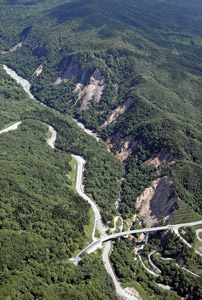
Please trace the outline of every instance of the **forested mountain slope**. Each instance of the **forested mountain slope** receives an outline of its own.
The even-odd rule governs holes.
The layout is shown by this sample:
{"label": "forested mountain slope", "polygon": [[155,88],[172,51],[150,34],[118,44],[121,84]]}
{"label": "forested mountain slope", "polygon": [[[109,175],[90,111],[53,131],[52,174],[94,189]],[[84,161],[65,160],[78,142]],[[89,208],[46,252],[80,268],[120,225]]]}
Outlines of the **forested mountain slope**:
{"label": "forested mountain slope", "polygon": [[[2,25],[2,51],[8,49],[19,41],[23,41],[23,46],[14,52],[1,55],[1,60],[32,81],[32,91],[39,100],[64,113],[70,113],[80,120],[88,127],[98,132],[108,143],[109,147],[126,166],[126,174],[122,189],[122,203],[121,212],[127,215],[135,211],[135,198],[149,186],[156,177],[169,176],[174,182],[174,189],[178,196],[192,205],[195,211],[201,212],[201,201],[198,194],[201,186],[201,181],[192,180],[194,185],[185,183],[185,174],[190,177],[201,173],[201,61],[200,57],[202,37],[200,29],[202,25],[201,14],[202,6],[200,1],[137,1],[89,1],[43,1],[43,3],[37,1],[23,2],[7,1],[2,2],[3,22],[8,25],[9,31]],[[141,164],[163,152],[174,156],[174,163],[157,173],[152,164]],[[8,22],[7,14],[10,14],[12,22]],[[136,183],[130,183],[132,176]],[[162,168],[161,164],[156,168]]]}
{"label": "forested mountain slope", "polygon": [[[119,211],[124,218],[132,220],[135,213],[149,226],[162,222],[172,222],[177,223],[202,219],[202,200],[201,196],[202,180],[202,103],[201,99],[202,89],[202,65],[201,61],[202,45],[202,4],[200,0],[110,0],[42,0],[0,0],[1,13],[0,26],[0,62],[8,65],[32,83],[32,92],[39,101],[60,112],[58,120],[51,111],[43,113],[33,109],[18,114],[24,118],[31,117],[48,122],[49,119],[63,138],[58,137],[58,149],[83,155],[87,161],[85,182],[86,190],[96,201],[101,209],[104,222],[108,222],[116,211],[114,203],[120,197]],[[97,144],[93,139],[88,138],[75,128],[69,115],[79,120],[87,127],[98,133],[112,153],[108,152],[102,143]],[[115,159],[114,154],[120,163]]]}
{"label": "forested mountain slope", "polygon": [[[86,257],[78,267],[70,263],[67,260],[73,256],[90,241],[92,223],[89,228],[90,217],[89,204],[77,195],[75,188],[76,165],[73,161],[66,145],[70,144],[74,147],[73,139],[79,136],[84,158],[87,154],[85,149],[90,141],[91,148],[97,142],[85,135],[73,121],[41,105],[29,97],[5,72],[1,66],[0,73],[0,102],[1,110],[0,127],[4,128],[17,121],[22,121],[18,129],[0,135],[0,188],[1,192],[0,201],[0,275],[1,279],[0,288],[0,299],[64,299],[93,299],[97,297],[101,299],[117,299],[111,279],[106,273],[100,257],[94,255]],[[58,131],[58,138],[56,142],[56,149],[52,149],[47,143],[48,133],[48,126],[50,122]],[[107,157],[108,153],[107,148],[100,145],[101,153],[105,152],[103,163],[108,161]],[[96,178],[94,170],[91,170],[92,177]],[[63,130],[68,134],[68,138],[64,135]],[[77,141],[77,150],[79,153],[79,145]],[[92,159],[96,159],[92,154]]]}

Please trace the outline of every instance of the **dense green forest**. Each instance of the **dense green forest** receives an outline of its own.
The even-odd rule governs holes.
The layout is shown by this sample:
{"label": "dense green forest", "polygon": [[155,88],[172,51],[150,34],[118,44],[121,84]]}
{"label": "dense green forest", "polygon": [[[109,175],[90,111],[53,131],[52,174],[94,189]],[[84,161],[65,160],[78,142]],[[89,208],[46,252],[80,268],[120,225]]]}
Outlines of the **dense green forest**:
{"label": "dense green forest", "polygon": [[155,294],[156,299],[163,299],[161,300],[169,299],[176,300],[180,299],[176,292],[166,291],[159,287],[156,283],[155,277],[146,272],[141,264],[141,263],[137,257],[134,253],[134,247],[136,243],[131,240],[122,239],[119,241],[115,242],[112,253],[110,257],[113,266],[116,274],[124,286],[130,286],[138,289],[137,281],[143,288],[143,292],[140,288],[140,295],[144,300],[149,299],[153,299]]}
{"label": "dense green forest", "polygon": [[[178,163],[173,167],[162,169],[159,176],[167,175],[171,176],[177,194],[191,209],[198,213],[202,212],[198,195],[202,184],[200,176],[195,187],[188,186],[183,179],[184,172],[181,167],[185,168],[188,177],[195,173],[201,174],[201,85],[201,79],[200,72],[202,67],[200,58],[201,48],[201,22],[200,13],[202,6],[200,0],[188,1],[143,1],[138,0],[116,1],[78,0],[70,1],[36,1],[22,2],[12,1],[2,1],[1,6],[2,10],[1,45],[2,51],[8,49],[17,42],[25,40],[23,46],[10,54],[1,54],[0,60],[9,65],[26,78],[32,82],[32,91],[37,99],[65,114],[72,114],[88,127],[98,132],[104,140],[112,139],[112,152],[117,153],[120,149],[120,145],[132,137],[133,142],[130,146],[135,157],[129,158],[124,162],[127,166],[121,194],[122,201],[121,212],[126,217],[130,217],[135,210],[135,199],[155,177],[155,170],[142,168],[140,163],[145,161],[165,148],[176,156]],[[78,102],[77,95],[74,91],[76,85],[79,81],[86,86],[95,70],[99,69],[104,79],[104,90],[99,102],[91,100],[87,110],[82,109],[82,97]],[[132,99],[124,114],[120,114],[116,120],[107,126],[102,126],[113,110],[124,103],[127,99]],[[58,85],[53,84],[58,77],[63,76],[65,70],[69,70],[68,80],[63,81]],[[43,66],[43,71],[39,76],[33,75],[38,66]],[[135,175],[136,184],[130,182]],[[87,187],[90,194],[94,188]],[[8,14],[13,22],[8,21]],[[138,147],[133,145],[138,141]]]}
{"label": "dense green forest", "polygon": [[[22,120],[21,124],[17,130],[6,133],[0,135],[1,152],[0,173],[1,182],[0,225],[0,242],[1,246],[0,255],[1,264],[0,275],[1,279],[0,290],[0,299],[96,299],[117,299],[111,279],[106,273],[100,257],[93,255],[85,257],[79,266],[75,266],[67,261],[80,249],[86,246],[85,226],[89,223],[90,216],[88,204],[74,192],[73,183],[68,175],[71,171],[71,162],[70,149],[64,146],[77,135],[80,139],[80,148],[86,139],[84,148],[76,151],[87,158],[87,143],[95,144],[94,139],[90,139],[70,120],[30,99],[26,94],[1,68],[1,86],[0,91],[1,119],[1,129],[17,121]],[[54,123],[55,128],[60,128],[56,149],[52,149],[47,145],[48,127],[45,123]],[[107,176],[111,176],[108,152],[105,146],[101,146],[101,152],[97,151],[98,159],[105,170]],[[75,135],[66,137],[63,133],[64,128],[69,133],[74,130]],[[90,163],[88,169],[95,178],[95,170],[90,168]],[[114,192],[107,188],[107,192],[112,198]],[[59,152],[58,148],[65,150]],[[109,218],[113,215],[108,213]],[[66,127],[62,128],[64,122]],[[114,179],[116,183],[116,173]]]}
{"label": "dense green forest", "polygon": [[[179,238],[167,232],[162,234],[152,234],[147,245],[146,244],[141,255],[147,266],[149,268],[147,255],[156,249],[156,254],[151,257],[156,266],[161,269],[161,273],[157,278],[147,272],[143,267],[140,260],[134,252],[134,247],[138,241],[133,240],[123,239],[115,242],[112,253],[110,258],[114,267],[116,274],[120,279],[123,285],[137,287],[137,282],[139,282],[144,289],[146,295],[140,290],[143,299],[153,299],[153,295],[159,299],[182,299],[179,297],[185,297],[188,299],[202,299],[201,282],[201,277],[196,277],[180,267],[184,266],[189,270],[197,274],[201,275],[202,258],[193,251],[193,249],[189,249],[185,244],[181,242]],[[158,283],[171,286],[174,291],[167,291],[162,289],[162,287],[158,286]],[[162,260],[161,257],[166,258],[172,258],[172,260]]]}
{"label": "dense green forest", "polygon": [[108,152],[106,147],[103,142],[98,142],[92,137],[84,133],[68,115],[64,116],[53,110],[40,105],[36,102],[30,99],[26,100],[26,94],[21,88],[17,87],[14,80],[12,79],[1,69],[1,95],[2,99],[1,122],[2,127],[12,122],[22,120],[31,119],[38,120],[51,125],[55,128],[58,133],[58,137],[56,141],[56,148],[67,153],[72,153],[83,156],[87,162],[85,166],[85,191],[93,197],[101,208],[103,219],[106,222],[110,220],[115,212],[114,202],[119,197],[120,187],[120,179],[123,173],[123,167],[118,162],[112,154]]}
{"label": "dense green forest", "polygon": [[[90,218],[89,207],[74,192],[68,174],[71,170],[71,153],[81,155],[86,161],[84,179],[85,190],[100,207],[103,221],[107,224],[117,212],[115,208],[115,201],[120,198],[119,211],[126,222],[138,213],[134,201],[155,180],[167,176],[172,180],[173,193],[178,199],[172,209],[175,223],[201,219],[202,211],[202,122],[201,80],[202,22],[202,4],[200,0],[102,0],[0,0],[1,14],[0,25],[0,63],[6,64],[32,83],[31,90],[36,99],[48,106],[46,108],[27,98],[26,94],[0,69],[1,128],[19,120],[24,121],[17,131],[2,137],[2,161],[3,203],[2,235],[9,246],[15,240],[20,242],[14,251],[18,253],[21,246],[29,241],[36,249],[36,255],[33,259],[29,253],[21,256],[21,262],[27,261],[26,268],[14,264],[14,269],[4,266],[2,277],[8,274],[6,286],[13,286],[13,297],[25,299],[39,298],[44,299],[47,290],[51,285],[47,299],[55,298],[80,299],[95,299],[94,288],[100,282],[108,285],[109,295],[102,295],[102,283],[97,290],[96,299],[114,299],[115,293],[98,256],[86,257],[83,264],[78,267],[70,266],[65,260],[86,244],[85,227]],[[125,286],[129,283],[137,289],[139,281],[147,296],[154,295],[155,299],[178,299],[189,293],[189,299],[201,299],[200,283],[172,264],[164,264],[156,258],[157,263],[168,276],[160,277],[158,282],[175,286],[175,292],[163,291],[142,268],[139,261],[132,265],[134,245],[132,241],[119,240],[115,245],[111,258],[117,275]],[[167,254],[171,255],[173,245],[177,245],[188,267],[201,267],[194,254],[183,248],[179,241],[172,237]],[[35,279],[42,276],[44,285],[41,290],[31,291],[31,286],[19,295],[14,295],[19,278],[24,284],[26,276],[30,276],[32,282],[39,282]],[[80,130],[70,116],[75,118],[98,134],[110,148],[110,153],[102,141],[98,142]],[[46,143],[48,129],[44,123],[51,124],[58,132],[55,151],[51,150]],[[172,163],[163,162],[158,166],[144,163],[164,152],[173,157]],[[49,283],[49,275],[34,273],[37,263],[48,272],[57,274]],[[89,96],[93,84],[102,91]],[[65,274],[73,273],[68,290]],[[49,250],[48,254],[40,256],[42,244]],[[18,231],[28,234],[27,238],[17,239]],[[63,280],[59,276],[59,269],[54,266],[58,264],[64,271]],[[181,287],[180,281],[185,282],[186,288]],[[12,47],[21,42],[14,52]],[[10,173],[12,180],[5,180]],[[99,270],[92,269],[98,263]],[[78,83],[83,92],[79,94]],[[119,163],[115,156],[120,160],[120,153],[123,157]],[[9,252],[7,248],[2,248],[5,253]],[[13,202],[6,202],[10,196]],[[164,251],[159,243],[159,251]],[[10,261],[9,256],[2,261]],[[54,195],[59,188],[61,193]],[[38,67],[42,72],[37,75]],[[22,159],[27,156],[27,163]],[[20,277],[14,272],[21,272]],[[171,281],[175,275],[176,282]],[[26,200],[30,197],[29,206]],[[42,214],[37,214],[42,209]]]}

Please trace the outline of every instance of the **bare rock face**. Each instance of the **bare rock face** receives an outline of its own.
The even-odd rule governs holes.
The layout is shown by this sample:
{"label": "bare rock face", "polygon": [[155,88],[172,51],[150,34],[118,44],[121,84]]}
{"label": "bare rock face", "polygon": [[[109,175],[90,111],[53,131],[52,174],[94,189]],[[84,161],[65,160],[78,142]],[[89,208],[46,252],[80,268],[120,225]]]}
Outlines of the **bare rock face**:
{"label": "bare rock face", "polygon": [[34,75],[39,76],[43,71],[43,64],[41,64],[35,71],[33,74],[34,77]]}
{"label": "bare rock face", "polygon": [[88,110],[91,101],[99,102],[101,98],[105,85],[105,79],[98,68],[93,72],[86,68],[82,67],[79,61],[77,61],[75,57],[71,56],[71,57],[62,59],[59,66],[59,71],[61,74],[56,80],[53,84],[60,84],[62,81],[75,80],[77,83],[76,87],[74,91],[77,95],[77,100],[75,106],[79,100],[82,99],[81,110]]}
{"label": "bare rock face", "polygon": [[108,118],[103,124],[101,127],[102,128],[107,126],[116,122],[120,115],[124,114],[129,108],[132,103],[133,99],[131,98],[129,98],[125,101],[114,110],[113,110],[111,114]]}
{"label": "bare rock face", "polygon": [[174,190],[171,179],[168,177],[162,177],[164,178],[159,178],[153,181],[151,186],[145,189],[143,193],[136,199],[136,207],[139,217],[144,220],[144,221],[149,227],[157,223],[163,218],[167,219],[172,220],[172,209],[173,205],[177,202],[178,197],[175,195]]}
{"label": "bare rock face", "polygon": [[88,109],[92,100],[96,102],[97,103],[100,101],[105,85],[104,86],[105,81],[104,77],[101,74],[99,69],[96,69],[95,71],[90,78],[89,85],[88,83],[85,87],[82,83],[78,83],[74,91],[78,93],[78,99],[79,101],[82,97],[83,99],[81,109],[84,110]]}
{"label": "bare rock face", "polygon": [[169,152],[168,149],[165,148],[163,149],[159,152],[157,156],[155,156],[153,155],[150,159],[143,163],[143,165],[155,165],[153,166],[157,167],[163,163],[168,163],[170,164],[175,163],[177,158],[175,157],[173,153]]}
{"label": "bare rock face", "polygon": [[113,135],[107,139],[107,145],[109,150],[110,150],[114,147],[113,146],[117,144],[117,140],[119,144],[117,150],[115,154],[118,160],[119,160],[122,162],[124,162],[133,152],[136,147],[139,143],[139,140],[135,140],[133,136],[132,135],[128,136],[126,140],[122,141],[119,141],[120,137],[119,133],[115,135]]}
{"label": "bare rock face", "polygon": [[89,79],[89,72],[91,72],[87,69],[82,68],[81,63],[76,60],[74,56],[71,56],[67,58],[64,57],[61,61],[59,65],[59,71],[61,74],[56,80],[54,83],[55,84],[59,84],[63,81],[67,81],[71,79],[81,83],[81,84],[85,84]]}

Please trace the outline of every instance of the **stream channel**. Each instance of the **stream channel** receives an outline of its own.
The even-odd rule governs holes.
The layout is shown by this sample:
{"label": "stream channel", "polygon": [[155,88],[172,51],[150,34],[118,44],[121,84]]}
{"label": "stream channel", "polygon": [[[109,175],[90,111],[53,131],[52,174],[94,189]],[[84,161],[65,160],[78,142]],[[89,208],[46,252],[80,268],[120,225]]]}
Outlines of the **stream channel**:
{"label": "stream channel", "polygon": [[[95,228],[97,228],[101,235],[107,236],[106,230],[102,222],[100,212],[98,207],[95,202],[94,202],[84,193],[83,184],[82,186],[83,168],[85,162],[83,158],[79,156],[72,155],[74,159],[76,159],[78,166],[77,173],[76,190],[85,201],[88,201],[92,208],[94,213],[95,219],[94,227],[92,235],[93,235],[93,240],[95,240],[94,234],[95,232]],[[116,289],[117,294],[121,296],[123,299],[134,300],[140,300],[136,296],[123,289],[117,279],[111,266],[109,258],[109,254],[111,247],[111,241],[107,241],[104,246],[103,256],[103,261],[106,269],[113,281]],[[32,99],[45,106],[45,105],[38,101],[35,98],[30,91],[31,86],[30,82],[20,76],[13,70],[5,65],[3,65],[4,70],[14,79],[22,86],[24,90]],[[75,122],[77,122],[78,126],[84,130],[88,134],[94,137],[98,141],[97,135],[90,130],[85,128],[83,124],[74,119]],[[49,125],[49,129],[54,136],[55,137],[51,139],[56,139],[57,135],[56,131],[55,131],[51,125]],[[52,140],[52,146],[50,147],[54,148],[54,143]]]}

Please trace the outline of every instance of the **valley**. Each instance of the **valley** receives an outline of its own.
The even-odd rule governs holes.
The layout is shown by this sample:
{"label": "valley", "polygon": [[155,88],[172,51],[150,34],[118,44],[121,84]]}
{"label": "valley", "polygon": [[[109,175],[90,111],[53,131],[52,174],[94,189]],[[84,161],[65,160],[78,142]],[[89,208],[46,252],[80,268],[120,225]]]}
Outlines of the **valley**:
{"label": "valley", "polygon": [[[3,257],[14,239],[21,231],[31,236],[35,234],[46,243],[47,255],[40,261],[40,255],[32,257],[31,248],[36,249],[36,245],[30,247],[30,253],[24,256],[22,269],[15,261],[14,266],[9,266],[7,258],[2,260],[5,266],[0,271],[5,281],[0,292],[4,300],[9,296],[5,287],[9,285],[13,287],[11,295],[15,299],[116,299],[115,288],[118,295],[130,299],[201,299],[201,271],[202,267],[200,234],[202,214],[202,200],[201,196],[202,178],[201,77],[201,2],[196,0],[192,4],[186,0],[172,1],[120,0],[114,1],[83,0],[23,1],[2,1],[1,39],[0,43],[1,83],[0,97],[1,113],[1,134],[12,128],[15,142],[9,141],[14,153],[20,153],[15,161],[12,153],[5,150],[6,142],[3,138],[2,157],[7,157],[2,166],[2,180],[8,191],[2,199],[2,230],[7,232],[2,238],[2,246],[7,233],[11,242],[7,242],[8,248],[3,249]],[[51,275],[54,261],[64,270],[62,278],[57,275],[46,277],[40,269],[49,263]],[[21,194],[38,199],[38,209],[31,207],[27,209],[27,203],[18,204]],[[17,292],[16,287],[19,280],[24,283],[24,274],[33,273],[30,278],[32,284]],[[50,151],[42,153],[42,142],[47,141],[46,134],[49,138]],[[3,172],[10,173],[14,165],[13,183],[7,182]],[[51,156],[55,176],[50,176],[51,167],[47,162],[47,156]],[[37,291],[33,286],[35,280],[42,283],[42,288]],[[41,208],[45,214],[44,221],[37,221]],[[33,150],[27,146],[31,138],[36,142]],[[73,157],[78,163],[77,177],[71,166],[76,166]],[[74,279],[68,279],[69,270],[74,270]],[[24,92],[5,72],[23,86]],[[59,225],[57,234],[53,229],[56,219]],[[94,264],[98,264],[100,272],[90,268]],[[30,170],[26,169],[26,156],[29,160]],[[35,172],[35,181],[27,174]],[[104,285],[108,287],[106,294],[102,293]],[[33,164],[28,153],[33,154]],[[46,132],[48,125],[52,135]],[[159,269],[159,277],[153,274]],[[37,150],[41,156],[39,164]],[[34,162],[38,168],[38,174],[35,170]],[[57,249],[62,245],[61,251],[52,250]],[[9,14],[11,21],[6,20]],[[67,196],[65,203],[64,190]],[[51,244],[55,237],[55,245]]]}

